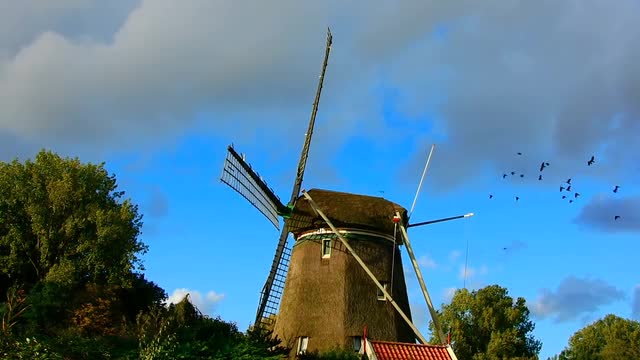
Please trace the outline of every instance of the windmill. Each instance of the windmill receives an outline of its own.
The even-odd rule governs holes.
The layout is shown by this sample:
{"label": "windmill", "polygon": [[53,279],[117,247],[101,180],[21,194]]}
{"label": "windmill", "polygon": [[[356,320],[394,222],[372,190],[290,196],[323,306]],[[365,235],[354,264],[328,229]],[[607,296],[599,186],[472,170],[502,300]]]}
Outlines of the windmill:
{"label": "windmill", "polygon": [[[331,31],[328,31],[325,55],[315,100],[290,200],[285,206],[256,171],[230,145],[225,163],[221,180],[243,196],[279,229],[279,217],[283,217],[284,221],[269,274],[262,290],[254,324],[273,327],[276,334],[285,339],[297,339],[297,353],[309,349],[328,349],[336,344],[347,345],[352,337],[354,346],[360,337],[362,325],[366,322],[370,337],[382,340],[426,343],[426,339],[412,322],[399,247],[405,244],[441,343],[446,342],[408,237],[406,228],[473,216],[470,214],[413,224],[408,223],[422,186],[433,151],[432,147],[410,212],[401,206],[383,198],[317,189],[300,192],[324,77],[332,41]],[[293,234],[295,242],[293,247],[287,246],[289,233]]]}
{"label": "windmill", "polygon": [[[328,350],[336,343],[348,347],[348,338],[357,338],[362,325],[366,323],[370,338],[386,341],[414,342],[427,343],[426,339],[412,322],[399,248],[402,244],[406,248],[434,325],[436,336],[441,344],[447,343],[410,242],[407,228],[472,217],[474,213],[409,224],[409,220],[419,195],[434,149],[434,145],[431,150],[410,211],[383,198],[317,189],[303,190],[291,215],[291,229],[295,239],[290,271],[286,284],[280,312],[274,332],[282,338],[294,337],[298,339],[297,351],[308,348]],[[309,345],[312,337],[316,337],[314,346]],[[377,292],[377,298],[373,298],[373,290]],[[333,258],[335,249],[337,257]]]}
{"label": "windmill", "polygon": [[290,199],[287,205],[284,205],[271,188],[267,186],[263,179],[245,161],[244,156],[239,155],[232,146],[228,146],[228,152],[223,169],[221,180],[244,197],[273,223],[275,227],[279,229],[278,215],[284,217],[284,224],[279,237],[271,267],[261,293],[255,320],[255,325],[273,326],[273,318],[277,312],[284,285],[288,264],[291,254],[291,249],[287,244],[289,233],[289,218],[299,196],[306,166],[312,136],[325,73],[332,44],[332,34],[328,28],[324,59],[311,115],[302,150]]}

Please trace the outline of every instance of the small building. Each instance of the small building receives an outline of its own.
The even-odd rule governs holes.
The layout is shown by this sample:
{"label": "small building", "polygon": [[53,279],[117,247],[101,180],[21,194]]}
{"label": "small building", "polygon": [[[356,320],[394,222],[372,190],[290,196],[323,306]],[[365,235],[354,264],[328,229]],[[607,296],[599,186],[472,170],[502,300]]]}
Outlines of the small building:
{"label": "small building", "polygon": [[365,351],[369,360],[457,360],[456,356],[449,345],[435,345],[408,343],[390,342],[386,341],[368,340],[364,343],[359,353],[364,355]]}

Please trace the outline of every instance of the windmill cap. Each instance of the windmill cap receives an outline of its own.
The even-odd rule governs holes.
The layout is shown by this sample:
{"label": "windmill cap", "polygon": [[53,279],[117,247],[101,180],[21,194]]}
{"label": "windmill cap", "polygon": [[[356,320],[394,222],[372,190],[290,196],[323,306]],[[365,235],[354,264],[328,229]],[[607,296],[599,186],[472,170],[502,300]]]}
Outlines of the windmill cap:
{"label": "windmill cap", "polygon": [[[345,227],[373,231],[393,236],[396,212],[400,213],[401,218],[396,221],[402,221],[406,227],[407,221],[407,211],[404,207],[383,198],[379,197],[319,189],[311,189],[306,192],[318,207],[336,227]],[[305,231],[327,227],[325,220],[314,211],[305,197],[301,196],[297,200],[289,225],[291,232],[297,235]]]}

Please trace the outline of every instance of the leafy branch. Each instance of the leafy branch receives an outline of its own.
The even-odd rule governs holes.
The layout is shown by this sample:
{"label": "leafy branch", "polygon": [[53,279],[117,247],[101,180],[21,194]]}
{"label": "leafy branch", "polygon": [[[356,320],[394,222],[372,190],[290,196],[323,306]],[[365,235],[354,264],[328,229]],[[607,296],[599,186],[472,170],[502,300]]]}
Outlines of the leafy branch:
{"label": "leafy branch", "polygon": [[1,330],[3,335],[6,336],[10,335],[12,327],[17,323],[20,317],[30,306],[26,304],[26,292],[22,289],[18,290],[17,288],[13,287],[7,290],[7,300],[6,304],[7,310],[2,317]]}

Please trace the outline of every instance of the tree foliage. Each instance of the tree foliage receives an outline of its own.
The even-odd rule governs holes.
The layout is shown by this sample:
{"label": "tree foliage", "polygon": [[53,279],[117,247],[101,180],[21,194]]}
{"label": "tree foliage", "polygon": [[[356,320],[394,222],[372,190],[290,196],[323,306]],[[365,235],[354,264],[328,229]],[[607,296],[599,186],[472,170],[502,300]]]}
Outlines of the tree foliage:
{"label": "tree foliage", "polygon": [[20,284],[30,287],[38,282],[45,281],[71,286],[88,282],[116,284],[128,283],[132,271],[141,268],[140,255],[148,249],[138,238],[142,223],[138,208],[127,199],[123,199],[124,192],[118,191],[115,176],[109,175],[103,165],[83,164],[77,159],[63,158],[51,152],[41,151],[33,161],[0,163],[0,275],[0,291],[4,293],[11,285]]}
{"label": "tree foliage", "polygon": [[[465,289],[457,290],[450,304],[444,304],[438,314],[443,329],[451,329],[452,335],[452,346],[458,358],[463,359],[485,360],[502,359],[536,359],[542,345],[540,341],[535,339],[531,333],[536,325],[528,318],[530,313],[526,305],[525,299],[520,297],[515,300],[508,295],[508,290],[497,285],[493,285],[471,292]],[[430,329],[434,333],[433,324],[430,321]],[[430,341],[438,342],[434,337]]]}
{"label": "tree foliage", "polygon": [[629,359],[640,359],[640,322],[626,319],[610,314],[578,331],[570,338],[568,346],[557,358],[560,360],[606,360]]}
{"label": "tree foliage", "polygon": [[8,294],[6,301],[0,298],[0,358],[20,359],[276,359],[289,352],[267,331],[251,329],[245,333],[240,332],[235,324],[205,316],[186,298],[178,304],[166,306],[167,293],[137,270],[143,270],[140,255],[147,251],[147,246],[138,239],[142,224],[138,208],[118,190],[115,176],[109,175],[102,164],[85,164],[76,159],[63,158],[51,152],[41,151],[33,161],[0,163],[0,295]]}
{"label": "tree foliage", "polygon": [[24,290],[19,290],[14,287],[9,289],[7,292],[7,301],[3,304],[3,308],[0,312],[1,316],[0,329],[0,333],[4,336],[9,336],[14,325],[16,325],[22,314],[27,310],[29,306],[26,302],[26,298]]}
{"label": "tree foliage", "polygon": [[361,360],[369,357],[365,355],[361,355],[355,352],[351,349],[346,349],[337,348],[322,352],[318,351],[308,352],[304,354],[297,355],[297,360]]}
{"label": "tree foliage", "polygon": [[257,328],[249,329],[245,335],[238,330],[236,325],[224,321],[219,318],[211,318],[200,313],[198,309],[190,302],[187,295],[183,300],[176,304],[167,307],[159,306],[146,313],[141,314],[138,319],[138,331],[141,359],[177,359],[256,360],[260,359],[275,360],[288,353],[289,349],[280,346],[280,340],[271,336],[271,332]]}

